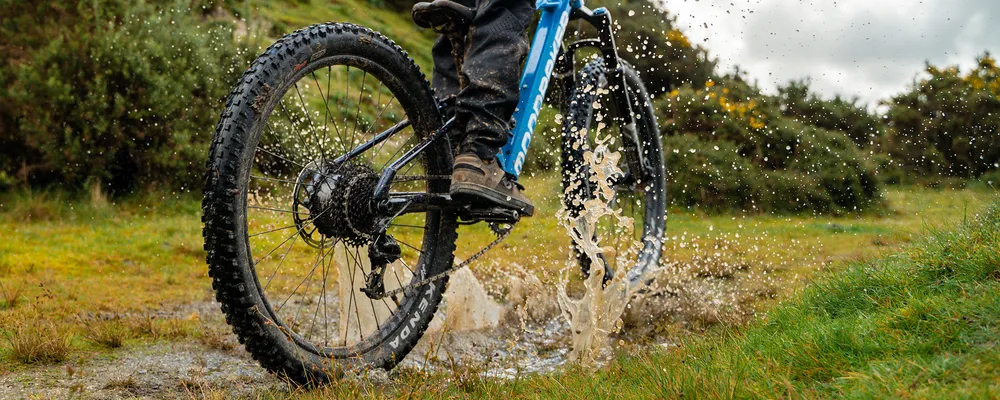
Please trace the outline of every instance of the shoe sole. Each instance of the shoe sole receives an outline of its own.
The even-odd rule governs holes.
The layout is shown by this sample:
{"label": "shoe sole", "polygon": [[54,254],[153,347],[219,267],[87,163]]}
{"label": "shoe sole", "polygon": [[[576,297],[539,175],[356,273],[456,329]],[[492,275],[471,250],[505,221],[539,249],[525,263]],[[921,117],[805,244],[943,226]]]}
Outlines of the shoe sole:
{"label": "shoe sole", "polygon": [[458,198],[465,198],[482,199],[499,206],[515,210],[528,217],[532,216],[534,211],[534,206],[514,198],[499,193],[488,187],[473,183],[461,182],[459,183],[452,183],[450,193],[453,199]]}

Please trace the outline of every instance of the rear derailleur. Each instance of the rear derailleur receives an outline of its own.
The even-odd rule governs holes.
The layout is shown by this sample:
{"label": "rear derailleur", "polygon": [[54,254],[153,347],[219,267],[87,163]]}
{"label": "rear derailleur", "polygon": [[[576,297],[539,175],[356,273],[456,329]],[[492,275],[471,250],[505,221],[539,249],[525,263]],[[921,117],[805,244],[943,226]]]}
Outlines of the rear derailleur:
{"label": "rear derailleur", "polygon": [[401,249],[397,241],[391,236],[383,232],[379,234],[368,248],[368,256],[371,263],[371,272],[365,276],[365,286],[359,290],[364,293],[371,299],[382,299],[385,295],[384,274],[387,266],[401,257]]}

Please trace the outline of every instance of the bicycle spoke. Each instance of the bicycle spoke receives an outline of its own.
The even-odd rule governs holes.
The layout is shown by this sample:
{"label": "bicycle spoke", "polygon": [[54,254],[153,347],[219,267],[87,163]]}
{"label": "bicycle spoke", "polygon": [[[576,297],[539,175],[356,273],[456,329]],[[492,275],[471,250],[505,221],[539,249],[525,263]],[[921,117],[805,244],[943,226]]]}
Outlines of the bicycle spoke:
{"label": "bicycle spoke", "polygon": [[308,167],[300,163],[298,163],[282,156],[278,155],[267,150],[262,147],[258,146],[257,150],[265,153],[280,159],[289,163],[300,167],[304,169]]}
{"label": "bicycle spoke", "polygon": [[418,252],[421,254],[425,253],[421,250],[397,238],[397,242]]}
{"label": "bicycle spoke", "polygon": [[254,266],[255,266],[271,255],[273,252],[282,246],[290,240],[291,240],[298,237],[300,232],[301,232],[301,228],[298,232],[294,233],[283,241],[277,246],[275,248],[271,249],[269,253],[254,262]]}
{"label": "bicycle spoke", "polygon": [[324,290],[323,294],[324,314],[324,346],[327,346],[329,343],[329,326],[328,305],[329,305],[327,292],[328,292],[325,288],[328,280],[328,276],[333,266],[336,257],[331,257],[329,264],[327,266],[326,275],[324,278]]}
{"label": "bicycle spoke", "polygon": [[411,139],[415,137],[416,136],[412,133],[415,131],[411,131],[411,133],[407,138],[393,154],[387,159],[387,163],[391,163],[399,154],[406,146],[406,144],[410,142]]}
{"label": "bicycle spoke", "polygon": [[364,95],[365,91],[365,85],[367,77],[367,71],[363,69],[363,78],[361,87],[356,108],[355,119],[354,117],[355,123],[354,128],[352,132],[352,141],[356,141],[356,136],[358,128],[360,124],[360,110]]}
{"label": "bicycle spoke", "polygon": [[389,226],[394,227],[402,227],[419,229],[426,230],[426,226],[420,226],[404,224],[394,223],[390,223]]}
{"label": "bicycle spoke", "polygon": [[320,252],[317,256],[312,268],[307,276],[301,281],[299,283],[296,287],[281,304],[277,309],[276,312],[280,312],[284,306],[298,290],[305,281],[310,278],[315,271],[317,266],[320,259],[320,256],[322,253],[322,247]]}
{"label": "bicycle spoke", "polygon": [[[359,339],[363,341],[362,332],[364,329],[360,319],[360,313],[356,296],[354,275],[361,265],[357,258],[353,258],[348,251],[347,253],[347,258],[354,260],[352,264],[351,273],[351,283],[352,283],[350,292],[351,294],[351,303],[353,306],[358,325]],[[347,338],[345,332],[345,344]],[[361,269],[362,273],[363,275],[363,269]],[[348,310],[350,310],[349,306]]]}
{"label": "bicycle spoke", "polygon": [[[310,279],[305,288],[303,295],[304,299],[299,301],[302,306],[298,307],[296,312],[292,319],[293,322],[298,322],[300,314],[304,308],[305,304],[302,304],[308,299],[309,289],[312,285],[313,281],[314,280]],[[319,265],[325,265],[325,261],[328,254],[324,254],[324,247],[320,247],[320,253],[322,256],[319,261],[318,259]],[[305,332],[307,336],[311,332],[311,328]],[[314,266],[312,271],[315,271],[316,266]],[[306,277],[311,278],[312,274]],[[318,309],[318,299],[317,301],[317,311]],[[325,239],[322,243],[325,245]]]}
{"label": "bicycle spoke", "polygon": [[[412,275],[416,276],[416,274],[414,270],[410,267],[407,264],[401,257],[399,261],[400,261],[402,265],[410,271]],[[398,280],[398,277],[397,278]]]}
{"label": "bicycle spoke", "polygon": [[[349,291],[351,294],[349,303],[346,309],[349,311],[354,302],[355,297],[353,288],[355,287],[355,282],[354,278],[353,269],[351,269],[349,276],[351,285]],[[342,346],[346,346],[348,333],[350,329],[350,315],[342,315],[344,320],[343,322],[347,324],[343,330],[342,342]],[[348,262],[350,256],[346,248],[344,250],[345,254],[345,258],[344,262]],[[359,320],[359,330],[362,329]],[[344,272],[348,270],[345,266]]]}
{"label": "bicycle spoke", "polygon": [[286,226],[279,228],[277,228],[266,231],[248,235],[248,237],[254,237],[283,230],[285,230],[297,227],[297,225],[288,225],[290,226]]}
{"label": "bicycle spoke", "polygon": [[298,214],[300,213],[295,211],[289,210],[279,209],[266,207],[254,206],[247,206],[248,209],[256,209],[275,212],[279,213]]}
{"label": "bicycle spoke", "polygon": [[285,183],[292,184],[296,184],[299,182],[294,181],[276,178],[267,177],[254,175],[251,175],[251,178],[254,179],[270,181]]}
{"label": "bicycle spoke", "polygon": [[326,257],[325,255],[323,261],[321,264],[321,271],[322,281],[321,294],[316,302],[316,306],[310,327],[306,332],[311,334],[315,328],[317,317],[318,319],[320,305],[322,300],[325,296],[326,288],[326,281],[328,272],[325,261]]}
{"label": "bicycle spoke", "polygon": [[[345,83],[346,87],[344,95],[344,100],[345,106],[341,109],[346,109],[346,106],[349,106],[350,90],[350,67],[349,64],[346,68]],[[344,113],[343,119],[342,121],[345,127],[345,132],[347,127],[347,118],[348,114]],[[355,144],[352,137],[352,142],[345,144],[349,148],[357,145]]]}
{"label": "bicycle spoke", "polygon": [[[394,267],[393,269],[393,273],[397,281],[398,287],[402,287],[405,285],[399,277]],[[395,294],[394,294],[390,296],[390,297],[396,305],[397,308],[401,307],[401,304],[398,298]]]}
{"label": "bicycle spoke", "polygon": [[294,246],[298,238],[298,234],[293,235],[294,238],[288,248],[282,256],[281,260],[278,265],[269,277],[266,282],[263,290],[266,292],[273,278],[280,269],[286,259],[288,254]]}
{"label": "bicycle spoke", "polygon": [[329,122],[333,119],[334,130],[343,143],[343,138],[337,125],[335,119],[332,118],[332,113],[329,107],[328,97],[330,93],[330,83],[331,79],[329,67],[328,68],[328,74],[327,91],[325,95],[314,71],[311,73],[312,77],[323,100],[326,111],[324,115],[324,122],[323,126],[325,131],[329,134]]}

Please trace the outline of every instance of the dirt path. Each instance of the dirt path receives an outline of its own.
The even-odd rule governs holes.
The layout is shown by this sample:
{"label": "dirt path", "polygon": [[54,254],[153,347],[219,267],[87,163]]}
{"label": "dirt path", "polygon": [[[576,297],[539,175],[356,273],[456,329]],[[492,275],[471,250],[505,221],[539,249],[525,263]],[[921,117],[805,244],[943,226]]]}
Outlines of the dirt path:
{"label": "dirt path", "polygon": [[285,384],[262,369],[241,349],[230,351],[214,350],[195,342],[189,343],[159,343],[151,345],[126,347],[109,354],[102,354],[89,358],[82,357],[62,365],[36,368],[0,376],[0,399],[41,398],[83,398],[106,399],[190,397],[190,393],[199,393],[203,387],[227,388],[235,397],[256,390],[281,387]]}
{"label": "dirt path", "polygon": [[[295,389],[259,366],[243,348],[225,324],[217,303],[206,302],[181,306],[165,312],[160,317],[181,317],[197,313],[206,325],[224,332],[221,339],[226,346],[209,346],[193,338],[144,344],[134,344],[106,353],[75,354],[68,362],[57,365],[35,367],[0,375],[0,399],[47,398],[123,399],[128,398],[184,398],[199,397],[203,392],[226,393],[228,397],[251,396],[262,391],[283,393]],[[446,313],[435,316],[438,329],[424,337],[399,367],[433,371],[453,368],[457,365],[470,366],[488,376],[500,378],[511,378],[519,374],[550,371],[566,362],[568,342],[561,333],[567,329],[560,318],[552,318],[548,324],[525,331],[508,321],[492,328],[458,332],[448,329],[444,320],[448,319]]]}
{"label": "dirt path", "polygon": [[[240,345],[224,320],[217,302],[200,302],[160,310],[156,317],[181,319],[196,316],[207,328],[219,333],[209,342],[190,337],[168,341],[131,345],[106,353],[79,353],[63,364],[30,368],[0,375],[0,399],[41,398],[92,398],[96,399],[201,397],[204,392],[223,393],[228,397],[250,397],[261,392],[286,393],[295,389],[260,367]],[[570,349],[569,326],[561,316],[552,293],[545,291],[537,280],[523,279],[511,285],[505,302],[498,303],[486,293],[470,273],[456,275],[445,297],[445,302],[428,332],[401,364],[400,368],[448,372],[460,368],[498,379],[510,379],[524,374],[549,372],[566,363]],[[676,282],[663,281],[667,288],[686,288],[682,291],[650,291],[646,298],[633,300],[636,310],[625,317],[626,324],[646,326],[651,315],[657,319],[684,317],[717,321],[734,312],[732,293],[717,285],[729,280],[682,279]],[[385,373],[373,377],[382,383],[390,383]],[[607,348],[602,359],[606,359],[611,353]],[[635,315],[648,317],[640,320]]]}

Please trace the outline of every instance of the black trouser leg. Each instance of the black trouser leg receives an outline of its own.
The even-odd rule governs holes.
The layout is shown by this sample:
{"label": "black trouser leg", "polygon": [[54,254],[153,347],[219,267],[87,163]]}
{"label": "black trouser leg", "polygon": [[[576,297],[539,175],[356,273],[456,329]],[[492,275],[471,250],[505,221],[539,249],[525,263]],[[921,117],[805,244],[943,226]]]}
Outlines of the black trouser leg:
{"label": "black trouser leg", "polygon": [[[460,128],[464,128],[466,136],[461,141],[460,152],[473,152],[485,160],[492,159],[507,141],[510,128],[509,122],[519,99],[519,83],[521,68],[529,48],[526,29],[534,12],[534,0],[460,0],[462,4],[477,7],[477,12],[466,38],[467,45],[462,71],[457,71],[451,51],[452,47],[449,39],[441,37],[434,46],[433,53],[435,64],[433,82],[440,98],[457,93],[456,116]],[[464,87],[459,87],[459,72],[468,84]]]}

